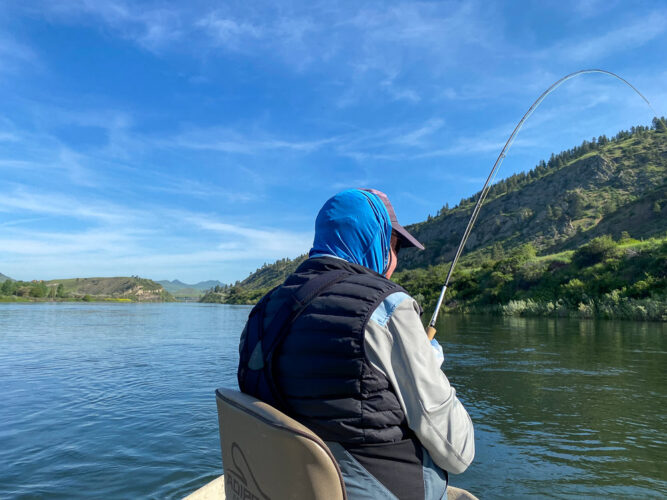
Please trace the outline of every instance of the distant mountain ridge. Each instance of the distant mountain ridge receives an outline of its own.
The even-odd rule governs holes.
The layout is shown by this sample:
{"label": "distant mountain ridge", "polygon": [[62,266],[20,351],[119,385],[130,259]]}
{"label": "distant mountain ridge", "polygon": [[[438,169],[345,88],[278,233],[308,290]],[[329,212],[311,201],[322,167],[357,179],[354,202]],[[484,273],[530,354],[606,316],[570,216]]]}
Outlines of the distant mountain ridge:
{"label": "distant mountain ridge", "polygon": [[0,274],[0,283],[1,283],[8,280],[12,280],[11,278],[1,273]]}
{"label": "distant mountain ridge", "polygon": [[[552,155],[548,162],[542,161],[533,170],[510,176],[492,187],[465,249],[462,264],[475,262],[484,256],[501,253],[530,244],[542,255],[577,249],[598,236],[609,234],[616,239],[629,236],[638,239],[664,235],[667,230],[667,135],[663,123],[655,119],[653,128],[639,126],[619,133],[610,139],[604,136],[583,143],[575,148]],[[480,193],[478,192],[452,209],[445,205],[437,215],[407,227],[426,247],[425,252],[407,248],[401,252],[398,279],[402,270],[423,269],[451,261]],[[305,259],[305,255],[293,260],[284,259],[262,267],[240,283],[204,297],[205,301],[231,303],[253,303],[274,286],[278,285]]]}
{"label": "distant mountain ridge", "polygon": [[188,284],[176,279],[172,280],[160,280],[156,282],[162,285],[168,292],[173,293],[177,292],[184,289],[193,289],[198,291],[203,292],[207,290],[216,286],[223,286],[224,284],[217,280],[212,280],[202,281],[195,284]]}

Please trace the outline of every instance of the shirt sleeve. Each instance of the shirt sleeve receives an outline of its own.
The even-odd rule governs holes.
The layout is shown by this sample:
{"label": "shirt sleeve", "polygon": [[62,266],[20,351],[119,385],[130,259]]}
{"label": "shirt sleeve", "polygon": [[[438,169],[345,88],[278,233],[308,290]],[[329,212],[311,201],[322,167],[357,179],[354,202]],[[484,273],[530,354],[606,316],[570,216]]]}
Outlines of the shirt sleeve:
{"label": "shirt sleeve", "polygon": [[394,388],[400,403],[406,415],[408,424],[437,465],[451,473],[457,474],[465,471],[474,458],[474,431],[472,421],[440,367],[442,360],[429,342],[419,316],[419,305],[405,293],[397,293],[388,297],[373,314],[366,327],[365,338],[366,353],[370,362],[388,377]]}

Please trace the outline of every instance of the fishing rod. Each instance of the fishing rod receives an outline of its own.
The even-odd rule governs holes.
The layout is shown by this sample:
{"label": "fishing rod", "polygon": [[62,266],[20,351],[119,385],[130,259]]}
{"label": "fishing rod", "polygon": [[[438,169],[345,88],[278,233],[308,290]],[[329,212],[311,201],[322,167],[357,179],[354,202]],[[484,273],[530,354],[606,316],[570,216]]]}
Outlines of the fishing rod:
{"label": "fishing rod", "polygon": [[614,77],[628,86],[638,94],[650,108],[654,117],[658,116],[648,99],[636,88],[626,80],[612,72],[599,69],[585,69],[568,74],[554,83],[537,98],[515,127],[496,160],[485,182],[456,252],[442,288],[432,317],[427,328],[427,334],[430,341],[437,335],[435,326],[438,314],[443,302],[452,274],[479,214],[481,207],[489,191],[496,174],[516,136],[524,123],[532,114],[546,97],[565,82],[582,74],[595,73],[605,74]]}

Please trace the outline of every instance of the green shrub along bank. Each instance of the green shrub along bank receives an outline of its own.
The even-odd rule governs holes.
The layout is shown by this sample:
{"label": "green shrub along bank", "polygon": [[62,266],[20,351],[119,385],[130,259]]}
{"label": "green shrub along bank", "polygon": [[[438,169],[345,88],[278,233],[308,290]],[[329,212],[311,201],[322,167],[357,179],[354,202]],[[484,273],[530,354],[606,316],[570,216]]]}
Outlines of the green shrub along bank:
{"label": "green shrub along bank", "polygon": [[262,296],[281,283],[289,275],[295,271],[300,264],[306,260],[307,255],[302,255],[294,259],[285,258],[277,261],[272,264],[265,264],[243,281],[238,281],[233,285],[216,286],[208,290],[200,300],[200,302],[207,303],[219,303],[243,305],[248,304],[253,304],[259,301]]}
{"label": "green shrub along bank", "polygon": [[0,285],[0,299],[4,299],[9,301],[39,299],[65,299],[70,297],[65,293],[63,284],[48,287],[44,282],[30,282],[7,280]]}
{"label": "green shrub along bank", "polygon": [[7,279],[0,284],[0,302],[53,301],[78,301],[155,302],[172,301],[173,297],[160,285],[148,279],[132,276],[134,277],[102,278],[80,278],[46,281],[19,281]]}
{"label": "green shrub along bank", "polygon": [[234,285],[222,290],[216,291],[212,289],[206,292],[199,302],[204,303],[220,303],[242,305],[254,304],[260,300],[263,295],[270,291],[272,287],[266,287],[249,289],[239,285]]}
{"label": "green shrub along bank", "polygon": [[[641,242],[624,235],[618,242],[606,235],[594,239],[576,250],[538,257],[532,244],[523,245],[505,255],[471,257],[460,263],[452,278],[444,306],[444,311],[508,315],[559,316],[667,321],[667,238],[656,238]],[[422,269],[408,270],[397,273],[394,279],[409,291],[427,311],[432,311],[450,265],[441,265]]]}

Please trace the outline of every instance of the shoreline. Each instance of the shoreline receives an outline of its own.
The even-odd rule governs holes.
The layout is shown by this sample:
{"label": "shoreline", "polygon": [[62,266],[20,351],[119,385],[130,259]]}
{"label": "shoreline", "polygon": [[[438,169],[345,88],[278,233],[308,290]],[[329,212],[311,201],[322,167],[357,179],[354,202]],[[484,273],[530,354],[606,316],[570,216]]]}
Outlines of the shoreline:
{"label": "shoreline", "polygon": [[0,296],[0,303],[61,303],[65,302],[78,303],[105,303],[109,302],[114,303],[162,303],[175,302],[173,301],[169,301],[135,300],[127,298],[114,298],[92,297],[90,299],[80,298],[39,298],[31,297],[31,298],[11,296]]}
{"label": "shoreline", "polygon": [[[459,309],[453,309],[443,310],[440,314],[450,316],[482,316],[514,318],[540,318],[586,320],[626,321],[658,323],[667,323],[667,303],[655,310],[648,309],[642,300],[634,304],[627,304],[617,311],[608,306],[606,310],[600,310],[600,304],[580,304],[576,309],[569,307],[565,304],[555,304],[551,302],[541,302],[518,300],[505,304],[489,306],[463,306]],[[189,300],[160,301],[156,300],[136,300],[125,298],[109,298],[93,297],[89,299],[77,298],[32,298],[0,296],[0,304],[6,304],[19,303],[23,304],[44,303],[104,303],[127,304],[210,304],[251,307],[255,304],[246,304],[215,302],[204,302]],[[430,316],[425,309],[424,317]]]}
{"label": "shoreline", "polygon": [[[613,320],[667,323],[667,304],[653,299],[635,299],[619,304],[610,304],[599,302],[577,304],[575,308],[564,303],[540,302],[529,300],[512,300],[505,304],[481,306],[469,306],[463,305],[456,308],[443,309],[440,314],[447,315],[508,317],[568,319],[591,320]],[[254,306],[254,303],[199,302],[209,304]],[[424,308],[423,318],[428,317],[432,314],[432,306]]]}

